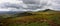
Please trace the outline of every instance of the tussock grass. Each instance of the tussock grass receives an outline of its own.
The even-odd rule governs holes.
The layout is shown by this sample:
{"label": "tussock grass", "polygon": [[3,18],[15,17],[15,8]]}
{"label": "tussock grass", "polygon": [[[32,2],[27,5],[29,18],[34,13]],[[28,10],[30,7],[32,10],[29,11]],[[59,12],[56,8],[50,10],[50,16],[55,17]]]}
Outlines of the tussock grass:
{"label": "tussock grass", "polygon": [[29,15],[31,13],[28,14],[29,16],[21,16],[21,18],[19,14],[19,17],[12,18],[8,18],[1,21],[2,25],[5,26],[60,26],[59,23],[60,25],[60,12],[52,11],[49,11],[45,12],[32,12],[31,15]]}

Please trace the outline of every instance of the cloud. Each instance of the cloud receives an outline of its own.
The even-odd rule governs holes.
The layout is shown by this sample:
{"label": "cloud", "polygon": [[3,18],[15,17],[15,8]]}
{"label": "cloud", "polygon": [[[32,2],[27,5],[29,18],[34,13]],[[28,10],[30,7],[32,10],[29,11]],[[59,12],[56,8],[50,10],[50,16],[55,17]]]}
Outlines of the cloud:
{"label": "cloud", "polygon": [[46,9],[59,10],[60,10],[60,2],[59,4],[60,0],[1,0],[0,3],[0,11],[37,11]]}
{"label": "cloud", "polygon": [[0,5],[1,8],[18,8],[16,9],[22,8],[22,5],[16,4],[6,3],[4,3]]}
{"label": "cloud", "polygon": [[[40,6],[36,4],[24,4],[23,0],[22,2],[18,4],[9,2],[1,3],[0,5],[1,10],[2,9],[6,8],[4,9],[8,9],[8,8],[12,10],[10,11],[15,11],[15,10],[18,11],[20,10],[21,11],[27,10],[25,11],[35,10],[40,8]],[[13,9],[14,7],[14,10]],[[22,10],[22,9],[23,9],[24,10]]]}
{"label": "cloud", "polygon": [[26,4],[40,4],[40,0],[24,0],[22,1]]}

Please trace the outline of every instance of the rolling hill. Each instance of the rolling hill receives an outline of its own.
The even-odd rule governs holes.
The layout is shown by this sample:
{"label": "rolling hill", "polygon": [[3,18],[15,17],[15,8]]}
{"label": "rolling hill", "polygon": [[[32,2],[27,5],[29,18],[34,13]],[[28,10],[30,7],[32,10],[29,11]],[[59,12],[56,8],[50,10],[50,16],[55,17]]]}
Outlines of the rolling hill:
{"label": "rolling hill", "polygon": [[[12,16],[4,19],[0,21],[0,26],[60,26],[60,11],[56,11],[47,9],[47,10],[35,12],[27,12],[14,14],[12,18]],[[15,17],[15,15],[16,15],[16,16]]]}

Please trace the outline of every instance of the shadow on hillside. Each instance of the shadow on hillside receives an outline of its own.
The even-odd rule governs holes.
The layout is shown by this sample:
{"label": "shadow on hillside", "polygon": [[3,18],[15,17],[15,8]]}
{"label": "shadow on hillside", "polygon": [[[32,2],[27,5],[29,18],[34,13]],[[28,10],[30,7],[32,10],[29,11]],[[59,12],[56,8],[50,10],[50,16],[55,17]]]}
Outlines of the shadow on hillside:
{"label": "shadow on hillside", "polygon": [[16,14],[15,13],[16,17],[28,16],[35,15],[31,13],[23,12],[25,13],[20,13]]}

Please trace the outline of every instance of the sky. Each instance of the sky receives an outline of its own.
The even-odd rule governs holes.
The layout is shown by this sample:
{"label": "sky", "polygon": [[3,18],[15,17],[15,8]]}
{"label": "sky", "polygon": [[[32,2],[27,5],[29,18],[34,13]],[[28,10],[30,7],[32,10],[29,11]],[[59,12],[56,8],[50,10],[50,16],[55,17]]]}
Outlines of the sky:
{"label": "sky", "polygon": [[48,9],[59,11],[60,11],[60,0],[0,0],[0,11],[39,11],[43,10]]}

